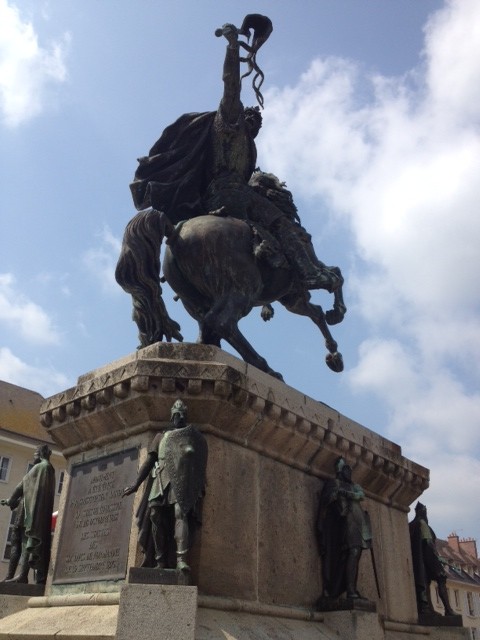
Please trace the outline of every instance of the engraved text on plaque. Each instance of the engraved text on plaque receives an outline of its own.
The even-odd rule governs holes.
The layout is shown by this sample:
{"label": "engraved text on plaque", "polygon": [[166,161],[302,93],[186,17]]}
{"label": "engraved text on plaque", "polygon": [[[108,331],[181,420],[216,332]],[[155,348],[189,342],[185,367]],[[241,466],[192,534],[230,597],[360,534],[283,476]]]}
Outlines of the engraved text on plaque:
{"label": "engraved text on plaque", "polygon": [[69,491],[66,503],[53,579],[53,584],[72,583],[121,579],[125,577],[128,552],[129,537],[132,520],[132,507],[133,495],[122,499],[122,494],[125,487],[136,480],[138,449],[130,450],[76,465],[72,467]]}

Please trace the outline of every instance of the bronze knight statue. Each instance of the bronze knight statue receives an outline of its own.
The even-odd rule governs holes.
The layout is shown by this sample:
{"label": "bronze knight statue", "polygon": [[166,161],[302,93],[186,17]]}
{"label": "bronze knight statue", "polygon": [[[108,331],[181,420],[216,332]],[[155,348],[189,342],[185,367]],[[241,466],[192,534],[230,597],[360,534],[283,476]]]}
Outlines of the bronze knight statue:
{"label": "bronze knight statue", "polygon": [[174,568],[187,574],[190,569],[186,559],[187,554],[192,545],[195,527],[200,521],[200,501],[204,493],[206,468],[208,451],[205,437],[195,427],[186,423],[187,407],[180,398],[173,405],[171,411],[171,425],[166,431],[155,436],[150,446],[146,460],[140,469],[135,484],[125,488],[123,495],[127,496],[137,491],[141,484],[148,479],[141,504],[137,512],[137,519],[140,532],[139,541],[144,553],[143,567]]}
{"label": "bronze knight statue", "polygon": [[[280,250],[291,264],[300,279],[308,288],[333,287],[340,283],[338,276],[330,271],[316,258],[310,237],[295,219],[288,218],[267,193],[255,188],[259,180],[255,176],[257,153],[254,141],[263,125],[259,107],[245,107],[241,101],[240,52],[243,43],[238,39],[250,26],[256,29],[255,53],[259,47],[260,34],[264,34],[261,45],[272,30],[270,19],[256,14],[247,17],[240,30],[230,23],[217,30],[216,35],[222,35],[228,40],[223,69],[224,92],[217,112],[184,115],[166,130],[152,148],[147,157],[141,158],[131,188],[136,207],[142,209],[151,206],[165,213],[172,222],[189,219],[200,213],[221,211],[225,215],[256,223],[269,230],[278,241]],[[195,151],[182,147],[181,143],[194,138],[199,148]],[[185,165],[181,173],[177,165],[178,157]],[[175,178],[178,174],[183,186],[179,190]],[[172,198],[172,179],[178,190]],[[195,161],[197,166],[191,168],[193,175],[189,176],[190,163]],[[175,151],[175,171],[172,166],[172,150]]]}
{"label": "bronze knight statue", "polygon": [[[34,464],[14,490],[11,497],[7,500],[2,500],[1,504],[10,506],[11,510],[18,509],[14,526],[16,538],[15,562],[18,559],[18,573],[11,577],[9,581],[21,583],[28,583],[29,568],[35,569],[35,582],[42,585],[46,582],[51,550],[51,527],[55,488],[55,471],[50,462],[51,451],[48,445],[39,445],[34,451]],[[18,558],[20,543],[22,551]]]}
{"label": "bronze knight statue", "polygon": [[418,611],[419,615],[434,613],[430,595],[430,585],[432,580],[437,582],[438,593],[445,610],[445,616],[454,616],[455,614],[450,605],[446,586],[447,574],[435,546],[436,535],[428,523],[427,510],[426,506],[418,502],[415,508],[415,518],[409,524],[415,585]]}
{"label": "bronze knight statue", "polygon": [[[165,129],[146,157],[141,157],[130,189],[138,213],[127,226],[115,275],[118,283],[132,296],[135,320],[139,329],[140,347],[162,340],[183,339],[179,325],[169,317],[161,295],[160,278],[160,246],[167,237],[163,267],[164,278],[199,325],[199,342],[219,346],[224,339],[250,364],[279,377],[239,331],[237,324],[255,306],[262,306],[262,319],[269,320],[273,315],[272,301],[278,300],[290,311],[311,318],[323,334],[328,352],[325,362],[334,371],[343,371],[343,359],[327,326],[341,322],[346,312],[342,294],[343,277],[338,267],[328,267],[317,258],[310,236],[302,226],[291,194],[276,176],[258,169],[255,140],[263,123],[259,106],[245,108],[241,100],[242,79],[255,71],[253,87],[261,107],[264,101],[260,89],[264,76],[257,63],[257,53],[272,31],[272,23],[267,17],[257,14],[246,15],[241,28],[226,24],[215,32],[227,40],[223,69],[223,93],[217,111],[185,114]],[[334,295],[333,308],[325,313],[321,307],[310,302],[311,289],[322,289]],[[240,38],[250,38],[252,29],[254,34],[250,45]],[[241,64],[247,64],[247,72],[241,76]]]}
{"label": "bronze knight statue", "polygon": [[317,530],[322,562],[322,573],[323,591],[321,602],[338,599],[344,592],[350,601],[362,598],[357,588],[358,568],[362,551],[372,547],[372,534],[368,515],[362,508],[360,503],[364,498],[364,493],[361,487],[352,481],[352,470],[343,457],[339,457],[335,463],[336,478],[325,481],[321,495],[317,521]]}

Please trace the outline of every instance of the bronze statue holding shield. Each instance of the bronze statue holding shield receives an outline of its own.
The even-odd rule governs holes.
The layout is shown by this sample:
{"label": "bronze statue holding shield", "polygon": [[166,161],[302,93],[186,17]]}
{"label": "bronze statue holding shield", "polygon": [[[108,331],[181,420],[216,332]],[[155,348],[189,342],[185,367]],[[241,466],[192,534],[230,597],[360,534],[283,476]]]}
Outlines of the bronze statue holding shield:
{"label": "bronze statue holding shield", "polygon": [[186,574],[191,570],[185,558],[192,545],[195,529],[200,521],[200,502],[204,492],[208,450],[205,438],[201,432],[193,426],[186,423],[187,407],[179,398],[173,405],[171,411],[171,426],[164,432],[158,433],[154,438],[148,451],[147,459],[141,467],[135,484],[125,488],[123,495],[127,496],[136,491],[144,481],[148,479],[141,504],[137,512],[137,520],[140,531],[139,541],[144,553],[144,560],[142,566],[163,569],[174,568]]}

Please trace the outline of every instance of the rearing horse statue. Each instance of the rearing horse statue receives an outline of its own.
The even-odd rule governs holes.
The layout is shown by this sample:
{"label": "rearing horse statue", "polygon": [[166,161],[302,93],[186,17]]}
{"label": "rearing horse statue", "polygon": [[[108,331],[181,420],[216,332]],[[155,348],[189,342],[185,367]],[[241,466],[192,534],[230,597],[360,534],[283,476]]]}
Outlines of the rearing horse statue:
{"label": "rearing horse statue", "polygon": [[[323,288],[334,294],[333,309],[324,313],[321,306],[311,303],[309,290],[302,285],[288,261],[284,260],[280,265],[272,264],[270,249],[264,240],[259,240],[255,229],[245,221],[218,212],[193,218],[174,227],[165,214],[150,207],[138,213],[126,227],[121,254],[116,271],[117,281],[132,295],[134,306],[134,318],[139,328],[140,346],[146,346],[163,339],[182,339],[178,324],[169,317],[161,296],[160,274],[160,250],[163,239],[167,238],[163,268],[164,278],[175,292],[187,311],[199,324],[199,342],[220,346],[223,338],[250,364],[279,378],[280,374],[272,370],[264,358],[257,353],[238,328],[239,320],[249,314],[253,307],[262,305],[262,319],[269,320],[273,315],[272,302],[279,301],[291,312],[308,317],[317,325],[324,337],[327,350],[326,363],[335,372],[343,371],[343,359],[327,326],[342,322],[346,310],[342,295],[343,278],[337,267],[324,267],[325,273],[331,273],[331,279]],[[276,179],[270,174],[263,174],[262,178],[271,182]],[[286,190],[277,180],[276,189]]]}
{"label": "rearing horse statue", "polygon": [[[214,33],[228,40],[223,72],[224,92],[217,112],[185,114],[167,128],[146,157],[140,159],[131,190],[138,213],[127,226],[115,275],[118,282],[133,297],[133,317],[139,327],[140,347],[162,340],[182,339],[179,325],[169,317],[161,295],[160,278],[160,250],[163,239],[167,238],[163,269],[164,277],[188,311],[199,323],[199,342],[219,346],[223,338],[249,363],[272,375],[281,378],[254,349],[238,329],[238,321],[249,313],[254,306],[262,306],[262,319],[267,320],[273,316],[272,302],[278,300],[290,311],[311,318],[323,334],[328,352],[326,362],[333,371],[343,371],[343,360],[327,326],[342,322],[346,309],[342,296],[343,277],[338,267],[328,267],[317,259],[309,235],[302,226],[291,194],[276,176],[257,170],[255,139],[263,121],[259,108],[244,108],[240,98],[241,83],[240,62],[247,62],[250,70],[256,70],[253,86],[259,103],[264,104],[259,90],[264,77],[256,62],[256,53],[272,31],[271,21],[263,15],[251,14],[245,18],[241,30],[228,23]],[[334,295],[333,309],[324,313],[321,307],[310,302],[310,289],[324,289]],[[251,46],[239,40],[240,35],[249,36],[251,28],[255,34]],[[246,58],[239,57],[240,46],[249,52]]]}

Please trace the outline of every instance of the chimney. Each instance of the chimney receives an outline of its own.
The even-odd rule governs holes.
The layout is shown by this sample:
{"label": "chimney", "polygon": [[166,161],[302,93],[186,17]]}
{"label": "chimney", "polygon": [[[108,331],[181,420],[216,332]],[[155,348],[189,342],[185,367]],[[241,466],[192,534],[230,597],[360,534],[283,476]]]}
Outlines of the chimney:
{"label": "chimney", "polygon": [[472,538],[466,538],[468,539],[463,539],[459,541],[460,549],[476,560],[478,556],[477,555],[477,551],[476,540]]}
{"label": "chimney", "polygon": [[454,532],[453,532],[448,536],[447,541],[448,539],[448,544],[454,551],[459,552],[460,550],[460,546],[459,539],[458,535]]}

